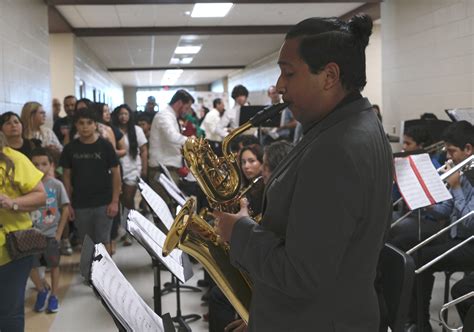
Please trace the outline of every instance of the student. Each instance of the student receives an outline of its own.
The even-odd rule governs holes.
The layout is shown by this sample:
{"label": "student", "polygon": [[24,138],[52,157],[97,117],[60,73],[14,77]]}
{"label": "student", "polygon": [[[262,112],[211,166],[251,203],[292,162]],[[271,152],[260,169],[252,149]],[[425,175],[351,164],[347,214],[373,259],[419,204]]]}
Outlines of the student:
{"label": "student", "polygon": [[[434,280],[433,272],[452,271],[474,271],[474,243],[470,242],[459,248],[417,276],[421,281],[423,298],[422,303],[423,331],[432,331],[429,321],[430,314],[429,309]],[[433,216],[437,223],[444,221],[454,222],[474,210],[474,192],[472,184],[466,173],[458,172],[446,179],[453,199],[445,201],[428,208],[428,212]],[[445,143],[448,159],[452,160],[455,165],[460,163],[473,154],[474,138],[474,128],[468,121],[461,121],[451,124],[443,133],[442,138]],[[454,227],[446,234],[421,249],[421,260],[415,254],[418,268],[424,265],[468,238],[474,234],[474,218],[470,217]],[[415,322],[417,316],[416,307],[414,303],[410,318],[411,322]],[[414,245],[414,240],[409,246],[405,242],[405,248]],[[416,231],[412,230],[412,237],[416,237]],[[416,286],[413,293],[416,294]]]}
{"label": "student", "polygon": [[121,182],[119,164],[115,151],[112,145],[97,134],[96,112],[92,109],[84,108],[76,111],[74,123],[79,137],[67,145],[61,156],[60,164],[64,170],[64,184],[73,204],[69,211],[75,219],[75,223],[78,229],[80,242],[87,233],[95,243],[103,243],[110,254],[110,236],[113,217],[117,214]]}
{"label": "student", "polygon": [[[56,313],[59,309],[57,294],[59,282],[60,269],[59,271],[60,252],[59,243],[69,215],[69,199],[62,183],[50,175],[50,171],[54,164],[51,154],[45,148],[39,148],[32,151],[31,158],[33,163],[44,175],[42,180],[47,196],[46,205],[31,213],[31,217],[33,222],[33,226],[42,232],[47,238],[47,247],[44,253],[35,256],[32,269],[30,276],[38,292],[36,302],[33,309],[37,312],[42,312],[47,308],[47,313]],[[40,277],[38,269],[42,264],[51,269],[51,289],[50,291],[45,280]]]}

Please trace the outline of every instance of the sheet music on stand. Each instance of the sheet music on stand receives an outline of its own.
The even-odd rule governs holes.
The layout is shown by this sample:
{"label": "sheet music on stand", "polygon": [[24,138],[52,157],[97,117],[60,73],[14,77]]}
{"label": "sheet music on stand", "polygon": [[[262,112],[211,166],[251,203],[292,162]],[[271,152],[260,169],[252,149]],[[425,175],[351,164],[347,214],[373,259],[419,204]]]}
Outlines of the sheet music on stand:
{"label": "sheet music on stand", "polygon": [[172,273],[183,283],[190,279],[193,275],[192,269],[190,265],[188,257],[180,250],[176,249],[171,252],[169,256],[164,257],[162,253],[163,247],[166,237],[166,235],[150,221],[135,210],[131,210],[128,215],[127,226],[126,225],[128,231],[148,252],[152,256],[161,261],[171,273]]}
{"label": "sheet music on stand", "polygon": [[161,184],[172,198],[175,199],[178,204],[182,206],[185,204],[187,198],[177,186],[165,176],[162,174],[160,174],[159,179],[160,184]]}
{"label": "sheet music on stand", "polygon": [[411,211],[420,208],[432,205],[452,198],[452,197],[434,167],[428,154],[421,154],[417,155],[412,155],[407,157],[394,159],[396,181],[402,196]]}
{"label": "sheet music on stand", "polygon": [[449,109],[445,110],[445,111],[452,121],[456,122],[465,120],[471,123],[472,124],[474,124],[474,108],[455,108],[453,109]]}
{"label": "sheet music on stand", "polygon": [[117,267],[105,248],[102,244],[96,244],[91,267],[91,274],[90,279],[94,287],[107,306],[110,311],[114,316],[127,331],[165,331],[162,319],[147,305],[123,275]]}
{"label": "sheet music on stand", "polygon": [[138,186],[142,196],[146,201],[153,211],[159,218],[168,230],[169,230],[174,220],[174,219],[166,203],[143,179],[139,178],[138,181]]}

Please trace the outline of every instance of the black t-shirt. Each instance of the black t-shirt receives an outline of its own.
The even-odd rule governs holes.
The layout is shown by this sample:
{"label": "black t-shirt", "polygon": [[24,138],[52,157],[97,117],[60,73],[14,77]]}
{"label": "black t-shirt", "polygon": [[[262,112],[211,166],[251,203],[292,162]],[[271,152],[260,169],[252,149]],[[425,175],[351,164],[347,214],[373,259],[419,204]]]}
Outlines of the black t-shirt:
{"label": "black t-shirt", "polygon": [[36,148],[42,147],[41,146],[41,141],[37,139],[23,139],[23,145],[18,149],[14,149],[22,153],[26,156],[31,159],[31,152]]}
{"label": "black t-shirt", "polygon": [[109,142],[100,137],[92,144],[84,144],[78,138],[66,145],[61,156],[60,165],[64,168],[71,169],[71,181],[73,189],[72,198],[72,204],[74,208],[88,208],[101,206],[109,204],[112,198],[112,183],[111,168],[118,166],[119,162],[114,149]]}
{"label": "black t-shirt", "polygon": [[61,143],[65,142],[64,141],[64,136],[61,131],[62,128],[66,128],[70,130],[72,126],[72,118],[67,116],[66,117],[60,118],[55,121],[53,127],[53,131],[56,135]]}

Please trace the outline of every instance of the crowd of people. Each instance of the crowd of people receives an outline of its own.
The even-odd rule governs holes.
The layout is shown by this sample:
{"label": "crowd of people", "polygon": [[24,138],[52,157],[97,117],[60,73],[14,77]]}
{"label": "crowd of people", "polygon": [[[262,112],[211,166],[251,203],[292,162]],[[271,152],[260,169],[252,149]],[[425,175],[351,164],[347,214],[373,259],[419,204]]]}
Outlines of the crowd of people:
{"label": "crowd of people", "polygon": [[[231,149],[237,157],[243,188],[252,185],[236,214],[214,211],[216,229],[222,239],[230,243],[230,254],[233,264],[246,271],[254,282],[249,329],[253,331],[305,330],[315,322],[323,330],[378,331],[380,313],[374,286],[380,250],[386,240],[405,252],[418,242],[418,220],[408,218],[388,231],[393,202],[401,196],[393,185],[392,152],[382,126],[380,109],[372,106],[360,93],[365,85],[365,53],[372,27],[369,16],[359,14],[347,23],[334,19],[313,18],[301,22],[288,32],[279,59],[281,74],[276,85],[268,88],[269,105],[288,101],[292,108],[283,110],[278,127],[249,131],[231,141]],[[188,137],[206,138],[215,154],[221,155],[223,139],[241,123],[250,92],[241,84],[232,89],[234,107],[226,110],[222,99],[216,97],[211,108],[200,117],[193,108],[195,98],[187,90],[177,90],[165,108],[156,112],[155,98],[151,96],[143,112],[134,111],[128,104],[118,105],[111,113],[108,105],[70,96],[63,98],[65,117],[59,117],[60,100],[53,100],[54,124],[52,129],[45,126],[46,112],[38,102],[26,102],[20,113],[7,112],[0,115],[0,295],[0,330],[21,331],[24,327],[24,298],[27,279],[31,277],[37,291],[34,311],[54,313],[59,311],[58,284],[60,273],[60,256],[72,254],[72,246],[79,248],[86,234],[96,243],[103,243],[110,254],[114,254],[128,210],[136,208],[137,177],[145,179],[175,213],[176,203],[159,181],[160,174],[169,175],[186,193],[197,197],[199,208],[207,206],[206,197],[191,175],[181,151]],[[407,330],[412,331],[419,315],[423,316],[423,331],[431,331],[429,308],[435,271],[463,271],[466,276],[453,287],[453,296],[460,296],[473,289],[474,247],[472,241],[418,276],[423,281],[414,288]],[[472,211],[474,206],[472,170],[450,176],[447,181],[452,199],[422,210],[422,237],[426,238]],[[474,131],[471,123],[459,120],[440,133],[446,152],[428,151],[436,169],[449,160],[446,170],[473,155]],[[231,322],[241,330],[248,328],[241,321],[235,323],[236,313],[221,291],[207,278],[209,312],[208,316],[210,332],[221,331]],[[474,234],[474,218],[469,218],[423,249],[423,255],[414,257],[418,267],[457,245]],[[33,227],[47,237],[46,249],[41,253],[11,260],[6,243],[10,234]],[[406,153],[422,151],[435,142],[426,128],[416,127],[404,131],[403,148]],[[457,306],[463,321],[473,299]],[[37,271],[43,265],[51,269],[50,283]],[[417,292],[421,284],[423,306],[417,306]],[[404,213],[408,208],[402,204],[395,212]]]}

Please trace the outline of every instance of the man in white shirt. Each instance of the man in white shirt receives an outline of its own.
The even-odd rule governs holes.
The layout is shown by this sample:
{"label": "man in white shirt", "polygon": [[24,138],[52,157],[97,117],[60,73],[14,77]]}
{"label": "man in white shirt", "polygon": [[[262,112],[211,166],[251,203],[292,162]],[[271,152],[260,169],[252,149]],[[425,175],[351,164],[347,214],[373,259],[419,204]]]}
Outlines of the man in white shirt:
{"label": "man in white shirt", "polygon": [[206,138],[215,152],[220,155],[221,147],[221,143],[223,139],[228,133],[228,129],[220,127],[219,124],[221,120],[222,115],[225,111],[225,107],[224,103],[221,98],[216,98],[213,102],[213,106],[214,108],[210,111],[206,115],[200,127],[205,131]]}
{"label": "man in white shirt", "polygon": [[226,110],[223,115],[220,122],[220,127],[224,129],[227,128],[234,129],[239,126],[240,112],[240,107],[248,105],[247,101],[249,93],[246,87],[242,85],[238,85],[233,88],[231,95],[235,102],[234,106],[230,110]]}
{"label": "man in white shirt", "polygon": [[169,103],[166,108],[157,113],[153,120],[150,131],[149,144],[149,159],[148,178],[150,186],[164,199],[169,206],[172,206],[172,201],[158,180],[161,173],[160,164],[165,165],[174,181],[178,184],[180,177],[184,175],[178,172],[184,165],[181,149],[187,138],[187,137],[181,134],[181,129],[178,120],[180,117],[190,110],[191,106],[194,102],[194,98],[185,90],[181,89],[176,92]]}

